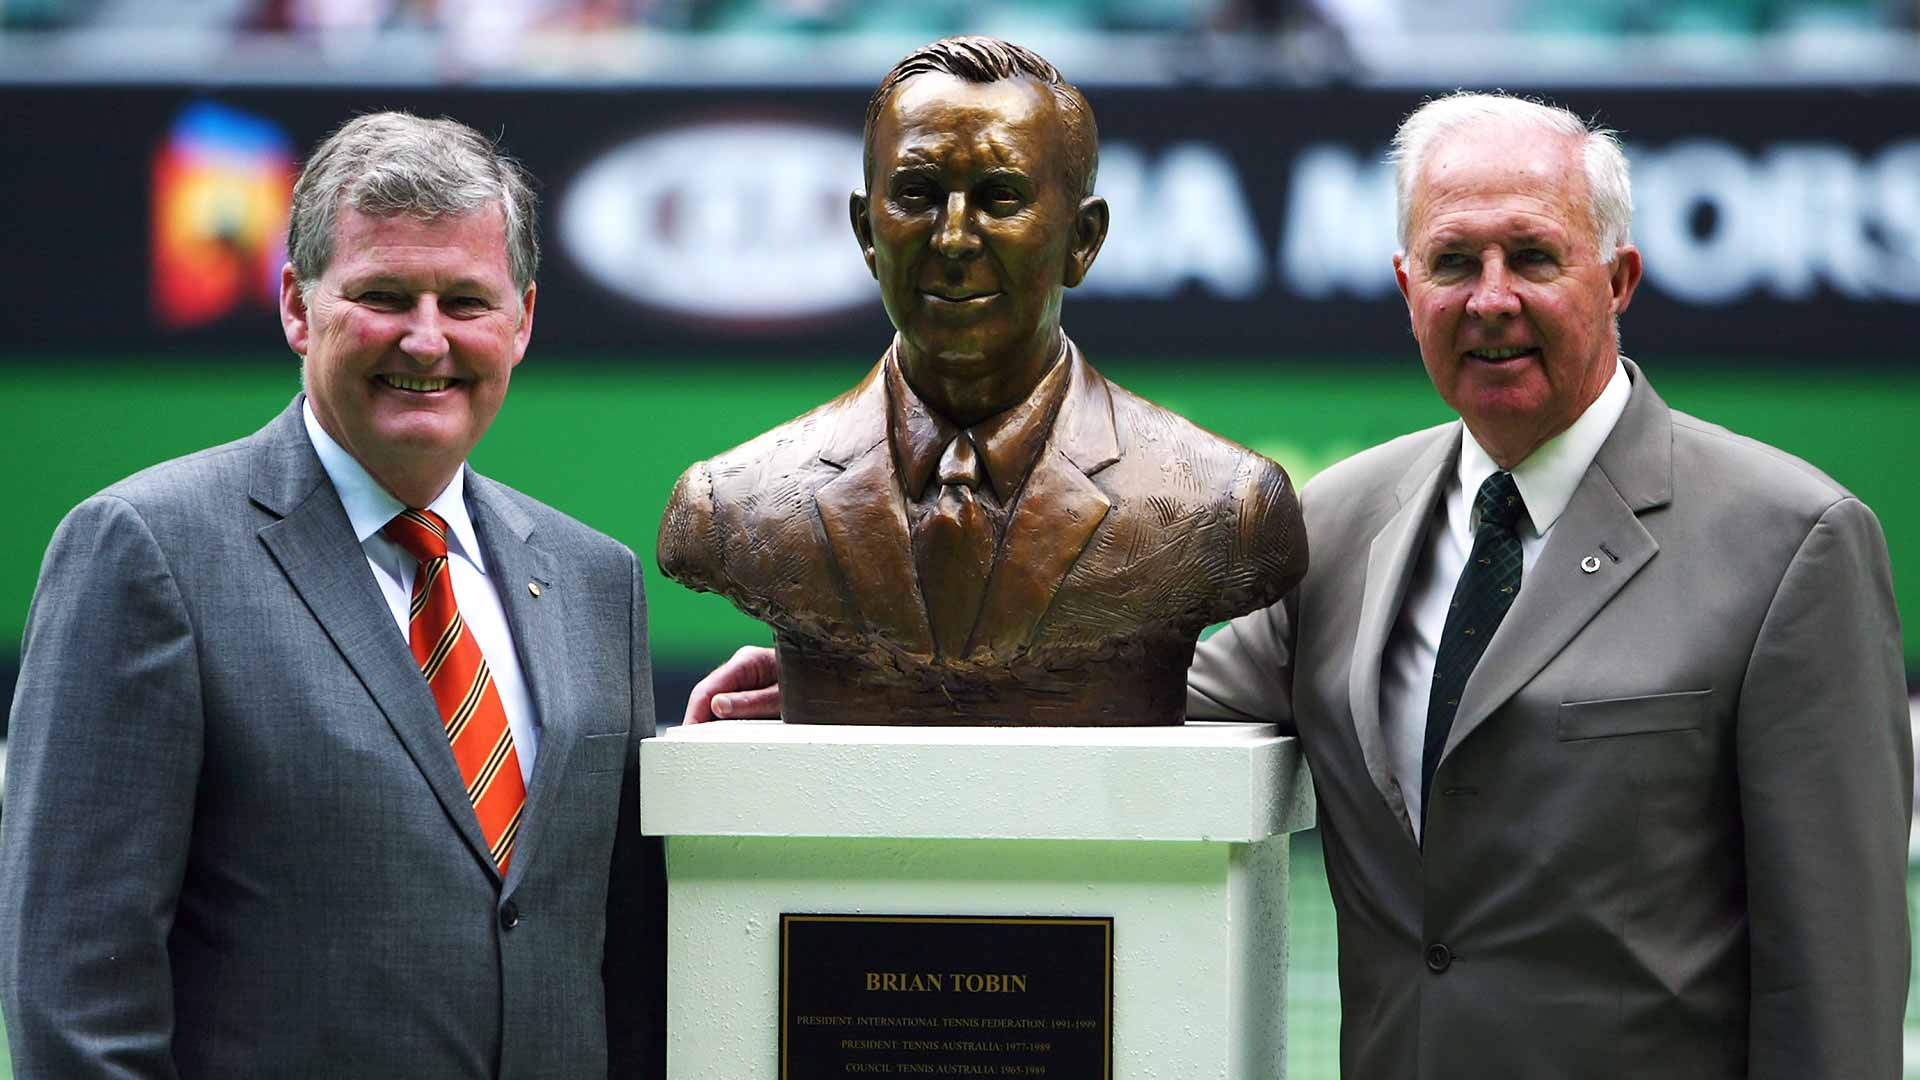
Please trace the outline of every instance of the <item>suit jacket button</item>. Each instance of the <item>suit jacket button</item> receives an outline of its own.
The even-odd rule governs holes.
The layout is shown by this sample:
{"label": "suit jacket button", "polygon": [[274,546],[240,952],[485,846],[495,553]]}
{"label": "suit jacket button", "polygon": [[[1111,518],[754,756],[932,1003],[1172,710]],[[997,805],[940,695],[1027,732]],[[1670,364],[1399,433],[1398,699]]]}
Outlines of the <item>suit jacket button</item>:
{"label": "suit jacket button", "polygon": [[499,914],[499,921],[503,929],[512,930],[520,923],[520,913],[515,901],[509,900],[501,908]]}
{"label": "suit jacket button", "polygon": [[1428,946],[1425,952],[1425,963],[1430,970],[1436,973],[1444,972],[1450,967],[1452,960],[1452,955],[1448,945],[1436,943]]}

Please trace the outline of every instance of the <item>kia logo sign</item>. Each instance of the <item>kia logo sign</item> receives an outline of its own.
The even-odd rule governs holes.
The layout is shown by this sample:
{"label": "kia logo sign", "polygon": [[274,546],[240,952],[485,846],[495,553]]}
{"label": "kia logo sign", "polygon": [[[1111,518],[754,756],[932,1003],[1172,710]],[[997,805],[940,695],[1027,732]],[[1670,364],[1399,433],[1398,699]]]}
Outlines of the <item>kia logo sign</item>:
{"label": "kia logo sign", "polygon": [[862,147],[858,135],[792,123],[741,121],[674,128],[625,143],[586,166],[558,203],[557,232],[564,251],[592,281],[635,302],[705,322],[711,329],[761,331],[838,314],[879,299],[847,220],[848,194],[860,186]]}

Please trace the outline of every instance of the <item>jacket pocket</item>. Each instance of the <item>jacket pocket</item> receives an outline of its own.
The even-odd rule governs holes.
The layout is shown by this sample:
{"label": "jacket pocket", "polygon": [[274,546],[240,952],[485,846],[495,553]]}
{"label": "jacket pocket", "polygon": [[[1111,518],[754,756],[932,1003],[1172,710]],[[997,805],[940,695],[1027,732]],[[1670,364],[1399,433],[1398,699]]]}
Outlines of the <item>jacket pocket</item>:
{"label": "jacket pocket", "polygon": [[578,753],[582,771],[588,774],[622,771],[626,765],[625,754],[628,744],[628,732],[622,731],[607,733],[591,733],[583,735],[580,740]]}
{"label": "jacket pocket", "polygon": [[1702,726],[1711,705],[1712,691],[1708,689],[1643,696],[1564,703],[1559,708],[1556,735],[1561,742],[1649,733],[1696,730]]}

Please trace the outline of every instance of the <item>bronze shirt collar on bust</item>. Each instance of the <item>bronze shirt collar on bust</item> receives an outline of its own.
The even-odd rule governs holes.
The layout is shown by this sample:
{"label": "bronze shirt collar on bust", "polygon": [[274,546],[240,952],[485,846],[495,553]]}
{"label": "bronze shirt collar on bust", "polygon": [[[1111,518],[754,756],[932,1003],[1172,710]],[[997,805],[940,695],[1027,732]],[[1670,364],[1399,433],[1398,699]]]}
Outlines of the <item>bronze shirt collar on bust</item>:
{"label": "bronze shirt collar on bust", "polygon": [[[1050,433],[1056,413],[1070,385],[1070,365],[1067,361],[1067,347],[1063,336],[1060,353],[1047,373],[1022,402],[967,429],[998,501],[1003,505],[1010,503],[1032,469]],[[909,499],[917,499],[925,492],[941,456],[961,428],[935,412],[911,390],[903,375],[897,358],[897,341],[885,360],[889,439],[903,490]]]}

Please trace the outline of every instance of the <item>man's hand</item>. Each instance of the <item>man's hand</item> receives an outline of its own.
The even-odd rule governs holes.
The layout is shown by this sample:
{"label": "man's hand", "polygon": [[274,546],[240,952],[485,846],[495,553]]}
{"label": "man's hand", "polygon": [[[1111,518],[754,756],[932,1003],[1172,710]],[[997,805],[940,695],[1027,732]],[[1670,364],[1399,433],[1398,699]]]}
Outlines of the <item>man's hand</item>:
{"label": "man's hand", "polygon": [[781,702],[775,650],[757,646],[743,646],[727,661],[695,685],[689,697],[683,723],[694,724],[720,719],[779,718]]}

